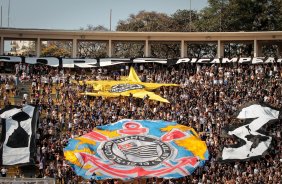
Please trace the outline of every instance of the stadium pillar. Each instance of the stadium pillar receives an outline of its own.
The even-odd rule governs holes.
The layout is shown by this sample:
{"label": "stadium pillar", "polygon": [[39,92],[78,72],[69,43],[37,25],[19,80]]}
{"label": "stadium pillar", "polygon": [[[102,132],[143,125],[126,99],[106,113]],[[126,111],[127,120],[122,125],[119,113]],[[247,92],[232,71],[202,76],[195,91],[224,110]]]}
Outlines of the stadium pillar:
{"label": "stadium pillar", "polygon": [[181,58],[183,58],[187,57],[187,43],[186,45],[184,40],[181,40]]}
{"label": "stadium pillar", "polygon": [[145,57],[150,57],[151,55],[151,47],[149,43],[149,41],[147,38],[145,41]]}
{"label": "stadium pillar", "polygon": [[217,49],[217,57],[220,58],[224,57],[224,43],[221,42],[221,40],[218,40]]}
{"label": "stadium pillar", "polygon": [[36,45],[36,57],[40,57],[41,53],[41,39],[39,38],[37,38]]}
{"label": "stadium pillar", "polygon": [[0,39],[0,55],[3,55],[4,53],[4,37],[0,37],[1,41]]}
{"label": "stadium pillar", "polygon": [[254,53],[253,57],[261,57],[262,55],[262,45],[257,41],[259,40],[254,40],[254,49],[253,53]]}
{"label": "stadium pillar", "polygon": [[108,57],[112,57],[112,40],[109,40],[108,45]]}
{"label": "stadium pillar", "polygon": [[75,37],[72,41],[72,58],[77,58],[77,40]]}

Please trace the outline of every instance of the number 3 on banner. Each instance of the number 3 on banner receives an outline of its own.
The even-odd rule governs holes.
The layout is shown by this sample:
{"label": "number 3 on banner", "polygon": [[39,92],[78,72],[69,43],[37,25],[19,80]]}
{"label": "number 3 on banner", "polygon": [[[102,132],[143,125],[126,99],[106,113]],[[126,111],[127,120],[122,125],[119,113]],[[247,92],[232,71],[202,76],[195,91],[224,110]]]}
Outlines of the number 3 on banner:
{"label": "number 3 on banner", "polygon": [[241,110],[236,118],[242,120],[246,120],[250,123],[248,123],[233,130],[228,132],[228,135],[235,136],[240,139],[241,144],[237,145],[237,147],[224,147],[222,153],[222,160],[232,160],[237,159],[241,160],[262,155],[267,151],[271,143],[272,137],[263,134],[258,132],[260,128],[269,122],[273,120],[278,120],[280,111],[272,109],[268,106],[263,106],[259,104],[254,104],[241,109]]}

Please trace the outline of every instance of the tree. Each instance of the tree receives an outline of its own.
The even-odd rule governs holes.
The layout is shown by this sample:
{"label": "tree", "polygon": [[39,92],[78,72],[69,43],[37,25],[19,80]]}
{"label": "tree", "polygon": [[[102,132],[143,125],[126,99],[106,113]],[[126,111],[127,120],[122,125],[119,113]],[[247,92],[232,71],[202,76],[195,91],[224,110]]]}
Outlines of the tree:
{"label": "tree", "polygon": [[226,22],[229,21],[226,19],[226,15],[228,14],[229,9],[227,8],[229,5],[229,0],[219,0],[221,1],[215,0],[208,0],[209,5],[202,10],[200,11],[199,16],[197,20],[199,20],[195,23],[195,27],[196,25],[198,31],[209,32],[216,32],[225,31],[227,28]]}
{"label": "tree", "polygon": [[136,57],[144,57],[144,51],[145,43],[141,41],[114,41],[112,42],[113,48],[113,57],[127,58]]}
{"label": "tree", "polygon": [[87,28],[82,28],[81,26],[80,30],[83,31],[108,31],[110,30],[102,25],[94,26],[90,24],[89,24],[85,27]]}
{"label": "tree", "polygon": [[[226,31],[277,31],[282,29],[282,0],[263,0],[259,1],[251,0],[209,0],[209,5],[200,12],[198,21],[195,24],[199,31],[205,31],[209,32],[213,31],[217,32]],[[225,45],[225,56],[229,57],[242,56],[252,56],[252,43],[246,43],[232,42]],[[271,52],[275,54],[275,50]]]}
{"label": "tree", "polygon": [[[199,18],[197,11],[193,11],[193,9],[190,13],[190,10],[178,10],[173,14],[171,16],[172,21],[173,25],[172,28],[173,30],[171,31],[180,32],[185,32],[194,31],[198,31],[197,26],[196,28],[195,22],[197,22]],[[191,14],[191,19],[190,17]]]}
{"label": "tree", "polygon": [[187,54],[188,57],[195,58],[212,58],[216,57],[217,51],[217,47],[216,43],[209,42],[211,43],[188,43]]}
{"label": "tree", "polygon": [[151,42],[151,53],[152,57],[167,58],[179,58],[180,56],[180,43],[178,42],[169,41],[171,42],[165,42],[161,41],[163,42]]}
{"label": "tree", "polygon": [[131,14],[127,20],[123,20],[119,21],[117,27],[117,31],[124,31],[153,32],[168,32],[173,30],[172,21],[172,20],[167,14],[154,12],[155,11],[150,12],[146,12],[145,10],[141,11],[136,15]]}
{"label": "tree", "polygon": [[54,43],[50,43],[52,44],[48,44],[48,45],[43,47],[41,53],[41,55],[47,57],[45,56],[60,57],[70,57],[70,52],[69,52],[65,49],[63,47],[59,47],[58,44]]}
{"label": "tree", "polygon": [[229,43],[224,46],[224,52],[225,50],[224,57],[234,58],[232,57],[251,57],[253,53],[252,54],[253,48],[252,43],[247,43],[231,42],[233,43]]}
{"label": "tree", "polygon": [[81,57],[90,58],[107,57],[107,45],[108,43],[104,41],[79,41],[78,44],[78,56]]}
{"label": "tree", "polygon": [[281,27],[282,21],[282,0],[262,0],[258,1],[252,0],[230,0],[230,6],[231,8],[230,13],[227,18],[228,22],[229,31],[268,31],[281,30],[282,26]]}
{"label": "tree", "polygon": [[199,20],[196,25],[200,31],[272,31],[276,30],[277,31],[282,29],[282,0],[263,0],[259,1],[253,0],[209,0],[209,5],[201,11],[199,16]]}
{"label": "tree", "polygon": [[[162,32],[173,32],[177,31],[184,30],[188,31],[187,25],[181,23],[185,22],[185,17],[181,17],[181,14],[185,15],[187,11],[180,11],[173,15],[169,16],[163,13],[141,11],[135,15],[131,14],[129,18],[123,21],[119,21],[117,27],[117,31],[128,31],[149,32],[153,32],[157,31]],[[173,58],[180,57],[180,43],[171,42],[167,41],[168,42],[151,42],[151,55],[154,57],[166,57]],[[135,57],[144,55],[144,44],[135,44],[134,47],[139,49],[128,49],[133,47],[132,43],[123,44],[123,49],[115,48],[115,51],[120,54],[122,52],[124,56]]]}
{"label": "tree", "polygon": [[34,56],[36,55],[36,46],[35,41],[31,41],[27,44],[29,45],[25,48],[25,55],[29,55]]}
{"label": "tree", "polygon": [[[78,56],[81,57],[89,57],[93,58],[98,57],[106,57],[107,55],[107,42],[100,41],[94,42],[96,41],[82,41],[78,43]],[[72,42],[70,41],[55,41],[51,40],[53,41],[47,41],[47,43],[43,44],[42,43],[42,48],[41,55],[43,56],[64,57],[71,57],[72,47]],[[91,25],[87,25],[87,27],[85,28],[80,28],[81,31],[108,31],[108,29],[101,25],[95,26]]]}
{"label": "tree", "polygon": [[[98,41],[79,41],[78,44],[78,55],[79,57],[94,58],[103,57],[107,57],[107,44],[109,44],[105,41],[101,41],[97,40]],[[95,26],[91,25],[87,25],[87,27],[85,28],[80,28],[80,30],[85,31],[109,31],[107,28],[101,25]]]}

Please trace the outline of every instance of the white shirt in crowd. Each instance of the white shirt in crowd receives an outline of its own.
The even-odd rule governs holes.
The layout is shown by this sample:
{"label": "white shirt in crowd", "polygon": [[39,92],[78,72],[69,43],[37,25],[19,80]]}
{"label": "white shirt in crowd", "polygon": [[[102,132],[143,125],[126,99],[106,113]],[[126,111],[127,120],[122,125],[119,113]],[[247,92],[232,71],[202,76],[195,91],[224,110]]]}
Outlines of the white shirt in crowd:
{"label": "white shirt in crowd", "polygon": [[10,90],[10,85],[7,83],[5,86],[5,88],[6,90]]}
{"label": "white shirt in crowd", "polygon": [[7,170],[6,168],[2,168],[1,170],[1,174],[6,174]]}
{"label": "white shirt in crowd", "polygon": [[28,96],[29,95],[25,93],[24,95],[23,93],[23,99],[26,100],[27,100]]}

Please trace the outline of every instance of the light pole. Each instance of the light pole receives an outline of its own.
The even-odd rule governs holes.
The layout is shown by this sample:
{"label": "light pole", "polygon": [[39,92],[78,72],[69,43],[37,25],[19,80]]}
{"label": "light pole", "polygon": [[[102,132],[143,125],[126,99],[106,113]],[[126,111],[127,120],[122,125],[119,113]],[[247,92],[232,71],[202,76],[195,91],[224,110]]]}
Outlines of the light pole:
{"label": "light pole", "polygon": [[190,13],[189,17],[190,15],[189,25],[190,31],[191,33],[192,20],[191,7],[191,0],[190,1],[190,8],[189,15]]}
{"label": "light pole", "polygon": [[112,9],[110,9],[110,30],[111,32],[112,22]]}
{"label": "light pole", "polygon": [[220,5],[220,32],[222,32],[222,12],[223,4],[223,0],[221,0]]}
{"label": "light pole", "polygon": [[1,29],[2,27],[2,4],[1,6]]}
{"label": "light pole", "polygon": [[9,0],[8,9],[8,28],[10,24],[10,0]]}

